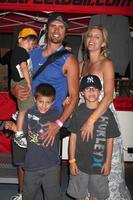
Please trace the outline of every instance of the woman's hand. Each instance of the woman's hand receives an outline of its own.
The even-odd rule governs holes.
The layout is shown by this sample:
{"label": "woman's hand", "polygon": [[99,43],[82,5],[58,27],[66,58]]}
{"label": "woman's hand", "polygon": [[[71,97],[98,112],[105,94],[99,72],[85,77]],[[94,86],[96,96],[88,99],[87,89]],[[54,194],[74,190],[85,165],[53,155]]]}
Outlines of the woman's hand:
{"label": "woman's hand", "polygon": [[83,125],[80,130],[81,130],[81,136],[84,142],[84,140],[85,140],[89,141],[88,140],[93,138],[93,133],[94,125],[94,121],[90,119],[88,119]]}

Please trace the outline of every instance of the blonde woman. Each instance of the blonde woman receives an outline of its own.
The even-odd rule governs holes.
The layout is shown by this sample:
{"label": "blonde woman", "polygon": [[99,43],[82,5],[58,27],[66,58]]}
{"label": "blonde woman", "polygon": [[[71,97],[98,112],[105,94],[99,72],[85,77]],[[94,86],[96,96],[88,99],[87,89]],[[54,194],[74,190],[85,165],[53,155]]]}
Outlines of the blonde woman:
{"label": "blonde woman", "polygon": [[[102,93],[100,99],[100,104],[84,124],[81,129],[81,132],[83,140],[89,140],[92,136],[93,138],[93,130],[94,124],[98,119],[107,109],[109,106],[117,121],[118,122],[114,106],[113,107],[114,85],[114,69],[112,61],[108,58],[108,53],[107,49],[108,41],[108,35],[106,29],[100,26],[95,26],[90,28],[89,28],[85,35],[85,41],[84,43],[87,54],[85,61],[81,62],[80,65],[80,70],[81,78],[86,75],[92,74],[93,75],[97,75],[100,79],[103,87],[102,89]],[[107,200],[129,200],[131,199],[130,194],[127,187],[125,183],[124,170],[123,151],[122,140],[121,136],[114,139],[114,144],[111,167],[112,167],[110,175],[108,176],[109,184],[110,196]]]}

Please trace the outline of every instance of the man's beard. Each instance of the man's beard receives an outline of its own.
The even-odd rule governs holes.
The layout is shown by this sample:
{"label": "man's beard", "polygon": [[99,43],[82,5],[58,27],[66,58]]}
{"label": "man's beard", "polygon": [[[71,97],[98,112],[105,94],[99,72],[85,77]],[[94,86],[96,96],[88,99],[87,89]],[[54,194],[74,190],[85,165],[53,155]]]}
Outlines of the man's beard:
{"label": "man's beard", "polygon": [[51,37],[50,36],[49,41],[55,44],[59,44],[63,42],[64,38],[57,38]]}

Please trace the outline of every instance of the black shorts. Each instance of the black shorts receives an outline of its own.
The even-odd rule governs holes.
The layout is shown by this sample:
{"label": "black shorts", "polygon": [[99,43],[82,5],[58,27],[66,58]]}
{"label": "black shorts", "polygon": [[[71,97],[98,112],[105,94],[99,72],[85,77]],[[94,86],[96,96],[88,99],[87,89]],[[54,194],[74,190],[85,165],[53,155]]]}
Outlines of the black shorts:
{"label": "black shorts", "polygon": [[21,148],[15,143],[14,142],[12,139],[12,154],[13,164],[17,166],[22,166],[23,167],[24,166],[24,162],[27,149],[23,148]]}

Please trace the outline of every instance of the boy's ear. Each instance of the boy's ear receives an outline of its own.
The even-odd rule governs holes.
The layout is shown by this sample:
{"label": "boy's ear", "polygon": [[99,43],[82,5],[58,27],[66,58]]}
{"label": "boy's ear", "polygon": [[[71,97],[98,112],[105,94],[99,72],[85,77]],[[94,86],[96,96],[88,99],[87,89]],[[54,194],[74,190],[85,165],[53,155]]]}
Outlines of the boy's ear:
{"label": "boy's ear", "polygon": [[18,39],[18,43],[22,42],[22,40],[24,39],[20,38]]}
{"label": "boy's ear", "polygon": [[81,90],[80,94],[83,96],[84,96],[84,94]]}

